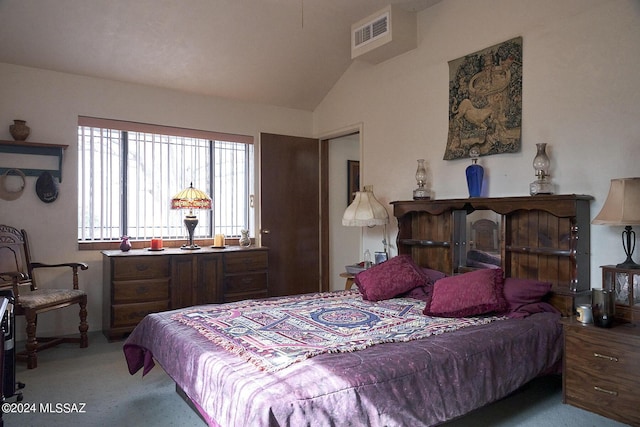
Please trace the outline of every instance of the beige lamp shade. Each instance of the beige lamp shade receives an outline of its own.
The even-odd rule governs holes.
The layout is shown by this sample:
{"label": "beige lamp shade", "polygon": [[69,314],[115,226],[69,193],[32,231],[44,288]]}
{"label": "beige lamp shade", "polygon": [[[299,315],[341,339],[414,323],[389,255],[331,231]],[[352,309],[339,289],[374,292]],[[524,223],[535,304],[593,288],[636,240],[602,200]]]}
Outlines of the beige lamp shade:
{"label": "beige lamp shade", "polygon": [[640,177],[626,178],[611,179],[610,189],[606,200],[601,210],[593,220],[592,224],[625,226],[630,225],[640,225]]}
{"label": "beige lamp shade", "polygon": [[189,187],[181,191],[174,196],[171,201],[171,209],[211,209],[212,202],[208,195],[199,189],[194,188],[191,183]]}
{"label": "beige lamp shade", "polygon": [[386,225],[389,221],[388,212],[375,197],[371,187],[366,186],[364,191],[356,192],[353,202],[348,206],[343,215],[342,224],[345,226],[367,226]]}

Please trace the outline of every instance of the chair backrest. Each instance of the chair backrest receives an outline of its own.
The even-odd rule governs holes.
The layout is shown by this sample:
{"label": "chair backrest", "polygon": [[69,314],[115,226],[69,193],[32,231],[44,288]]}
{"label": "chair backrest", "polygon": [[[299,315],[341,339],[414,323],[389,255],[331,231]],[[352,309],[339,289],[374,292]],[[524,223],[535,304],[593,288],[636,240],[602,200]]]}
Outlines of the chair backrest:
{"label": "chair backrest", "polygon": [[[7,225],[0,225],[0,273],[20,272],[27,278],[19,282],[23,283],[30,283],[32,290],[36,288],[33,279],[31,263],[26,232]],[[10,277],[0,276],[0,288],[7,288],[11,287],[12,281]]]}
{"label": "chair backrest", "polygon": [[471,224],[472,236],[475,245],[474,248],[479,250],[488,251],[497,251],[499,248],[498,239],[499,227],[497,223],[488,219],[479,219]]}

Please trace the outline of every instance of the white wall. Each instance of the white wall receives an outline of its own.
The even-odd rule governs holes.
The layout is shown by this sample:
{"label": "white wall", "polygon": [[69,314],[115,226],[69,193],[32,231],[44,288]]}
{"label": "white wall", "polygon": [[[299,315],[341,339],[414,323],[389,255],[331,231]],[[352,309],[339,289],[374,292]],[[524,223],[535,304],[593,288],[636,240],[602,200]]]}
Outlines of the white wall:
{"label": "white wall", "polygon": [[[384,204],[394,200],[409,200],[415,183],[416,158],[425,158],[430,169],[435,199],[468,197],[464,172],[468,160],[442,161],[447,138],[448,122],[448,61],[519,36],[523,37],[523,103],[522,150],[518,153],[482,157],[481,162],[489,176],[488,197],[528,196],[528,184],[534,180],[532,164],[536,142],[547,142],[552,165],[552,178],[558,194],[588,194],[596,197],[590,208],[592,218],[598,213],[606,197],[611,178],[639,176],[640,142],[640,2],[631,0],[446,0],[418,14],[418,48],[377,65],[355,61],[314,112],[314,129],[319,134],[356,122],[363,122],[363,182],[374,185],[377,198]],[[618,227],[591,226],[591,274],[593,287],[601,287],[600,265],[622,262],[624,258]],[[365,246],[374,246],[382,232],[376,228],[365,231]],[[393,221],[389,233],[394,241],[397,230]]]}
{"label": "white wall", "polygon": [[[32,131],[28,141],[70,145],[65,154],[62,180],[57,201],[49,204],[42,203],[35,194],[35,177],[28,177],[26,189],[22,197],[14,201],[0,200],[0,222],[28,230],[34,261],[48,262],[83,261],[89,263],[89,271],[81,272],[80,285],[89,292],[89,318],[90,330],[102,330],[102,270],[100,251],[77,251],[77,116],[81,115],[141,122],[254,136],[257,144],[260,131],[310,137],[312,133],[312,113],[304,111],[231,102],[209,97],[48,71],[0,63],[0,139],[11,140],[9,125],[16,119],[26,119]],[[77,312],[72,308],[60,313],[49,313],[39,316],[38,332],[44,334],[54,331],[58,333],[73,333],[77,331]],[[47,279],[51,278],[62,286],[66,285],[57,269],[46,272]],[[27,167],[2,154],[0,162],[11,161],[10,167]],[[24,338],[23,323],[17,323],[18,340]],[[28,162],[32,160],[21,156],[20,161]]]}

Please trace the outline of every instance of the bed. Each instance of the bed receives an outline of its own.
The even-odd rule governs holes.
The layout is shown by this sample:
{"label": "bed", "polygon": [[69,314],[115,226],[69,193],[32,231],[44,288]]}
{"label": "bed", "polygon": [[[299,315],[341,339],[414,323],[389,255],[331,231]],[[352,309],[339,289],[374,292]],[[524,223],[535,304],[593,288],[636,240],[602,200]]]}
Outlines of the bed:
{"label": "bed", "polygon": [[[210,426],[295,426],[304,425],[433,426],[458,417],[504,397],[538,376],[560,372],[562,356],[562,329],[559,321],[561,313],[548,302],[553,300],[552,282],[510,276],[501,269],[480,269],[455,276],[424,265],[424,255],[401,254],[356,276],[357,290],[313,294],[192,307],[147,315],[126,340],[123,348],[130,373],[148,372],[157,362],[176,383],[177,390]],[[376,335],[381,323],[395,326]],[[407,233],[400,223],[399,241]],[[295,344],[301,342],[305,352],[298,353]],[[266,335],[279,337],[272,341]]]}

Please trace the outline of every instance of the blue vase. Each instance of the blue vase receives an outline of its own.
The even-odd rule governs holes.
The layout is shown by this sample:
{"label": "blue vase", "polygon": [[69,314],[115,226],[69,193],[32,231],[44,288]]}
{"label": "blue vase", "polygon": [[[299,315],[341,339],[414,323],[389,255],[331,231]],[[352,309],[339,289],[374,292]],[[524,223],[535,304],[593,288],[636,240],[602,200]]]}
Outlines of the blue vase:
{"label": "blue vase", "polygon": [[466,168],[466,175],[469,194],[470,197],[480,197],[483,183],[484,170],[482,166],[475,163],[475,158],[474,163]]}

